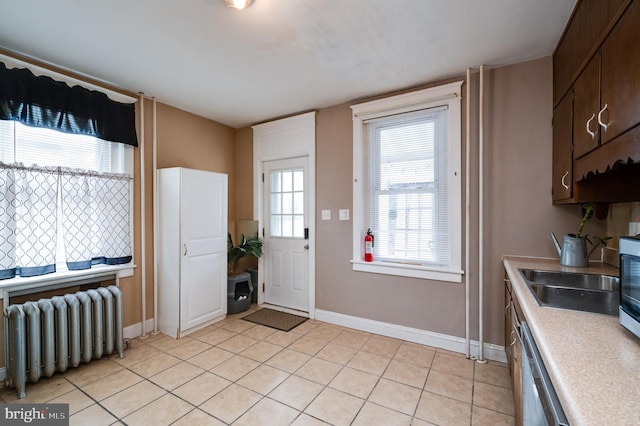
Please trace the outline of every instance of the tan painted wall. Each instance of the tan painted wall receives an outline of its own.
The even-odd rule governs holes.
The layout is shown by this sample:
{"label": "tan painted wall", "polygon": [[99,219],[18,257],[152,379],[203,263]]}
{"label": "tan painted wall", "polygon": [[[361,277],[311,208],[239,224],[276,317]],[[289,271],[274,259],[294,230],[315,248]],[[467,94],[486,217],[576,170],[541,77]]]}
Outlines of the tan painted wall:
{"label": "tan painted wall", "polygon": [[[158,102],[157,107],[157,168],[182,167],[225,173],[229,175],[229,201],[228,214],[231,230],[235,219],[235,195],[236,181],[236,168],[235,129]],[[139,158],[141,150],[135,149],[135,190],[136,194],[134,206],[135,217],[134,228],[135,232],[134,261],[138,266],[133,277],[120,280],[124,298],[124,327],[141,322],[141,267],[144,262],[146,269],[146,319],[153,318],[153,236],[152,145],[153,141],[152,102],[146,99],[144,108],[145,120],[145,174],[147,190],[146,195],[146,262],[141,261],[140,182]],[[139,128],[138,135],[141,140],[141,132]],[[139,106],[136,113],[140,114]]]}
{"label": "tan painted wall", "polygon": [[[486,74],[485,168],[485,264],[485,322],[484,333],[486,342],[502,344],[503,276],[501,258],[502,254],[514,254],[558,257],[548,236],[549,230],[560,234],[573,231],[579,222],[579,210],[577,206],[555,207],[551,205],[552,82],[550,57],[490,71]],[[350,265],[352,240],[351,222],[333,221],[317,221],[316,308],[461,337],[465,331],[464,285],[399,277],[353,272]],[[347,104],[319,110],[317,126],[317,209],[352,208],[352,125],[350,108]],[[470,271],[472,283],[472,338],[477,338],[478,267],[474,263]],[[477,207],[472,212],[472,259],[477,255]],[[475,177],[471,195],[473,204],[477,205],[477,179]],[[477,75],[472,79],[473,99],[477,100]],[[477,162],[477,150],[473,149],[472,162]],[[473,168],[472,176],[477,177],[477,168]]]}

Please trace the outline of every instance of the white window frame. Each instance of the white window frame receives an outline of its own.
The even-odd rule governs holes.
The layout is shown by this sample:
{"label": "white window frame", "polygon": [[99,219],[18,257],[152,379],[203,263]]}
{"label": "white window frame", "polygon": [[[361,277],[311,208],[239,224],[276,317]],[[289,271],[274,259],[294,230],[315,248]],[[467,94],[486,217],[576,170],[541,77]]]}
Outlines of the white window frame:
{"label": "white window frame", "polygon": [[[461,178],[461,94],[462,81],[376,100],[351,106],[353,117],[353,256],[351,262],[354,271],[374,273],[460,283],[463,273],[461,265],[462,255],[462,201]],[[448,119],[449,167],[448,173],[449,185],[449,195],[450,243],[449,252],[450,264],[446,267],[428,267],[423,265],[389,261],[364,262],[364,236],[366,232],[365,219],[363,160],[363,124],[365,120],[441,106],[447,106],[449,115]]]}

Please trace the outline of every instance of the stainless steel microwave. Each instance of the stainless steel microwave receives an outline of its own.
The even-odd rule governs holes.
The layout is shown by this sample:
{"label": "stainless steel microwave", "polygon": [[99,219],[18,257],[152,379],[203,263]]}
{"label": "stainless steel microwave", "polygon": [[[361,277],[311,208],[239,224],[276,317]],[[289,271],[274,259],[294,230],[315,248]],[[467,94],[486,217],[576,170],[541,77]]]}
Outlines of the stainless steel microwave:
{"label": "stainless steel microwave", "polygon": [[620,297],[619,320],[621,325],[638,337],[640,337],[640,239],[637,235],[636,237],[621,237],[619,245],[620,263]]}

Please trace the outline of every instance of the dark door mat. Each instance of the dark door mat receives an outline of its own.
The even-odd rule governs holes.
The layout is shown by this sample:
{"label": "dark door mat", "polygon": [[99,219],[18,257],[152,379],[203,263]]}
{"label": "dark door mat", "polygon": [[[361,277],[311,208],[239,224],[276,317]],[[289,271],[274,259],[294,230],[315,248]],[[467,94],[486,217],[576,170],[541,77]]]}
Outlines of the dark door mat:
{"label": "dark door mat", "polygon": [[287,332],[306,321],[308,318],[303,317],[287,313],[265,308],[263,308],[240,319],[242,319],[254,323]]}

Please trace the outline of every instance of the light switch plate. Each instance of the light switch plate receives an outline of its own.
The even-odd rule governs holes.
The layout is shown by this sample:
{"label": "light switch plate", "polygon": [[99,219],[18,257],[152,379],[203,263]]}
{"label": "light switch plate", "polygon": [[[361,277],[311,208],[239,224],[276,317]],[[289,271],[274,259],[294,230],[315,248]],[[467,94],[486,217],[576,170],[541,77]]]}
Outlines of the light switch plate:
{"label": "light switch plate", "polygon": [[321,219],[324,220],[331,220],[331,210],[322,210],[321,213]]}
{"label": "light switch plate", "polygon": [[349,209],[340,209],[339,212],[339,220],[349,220]]}

